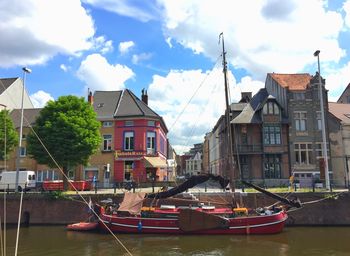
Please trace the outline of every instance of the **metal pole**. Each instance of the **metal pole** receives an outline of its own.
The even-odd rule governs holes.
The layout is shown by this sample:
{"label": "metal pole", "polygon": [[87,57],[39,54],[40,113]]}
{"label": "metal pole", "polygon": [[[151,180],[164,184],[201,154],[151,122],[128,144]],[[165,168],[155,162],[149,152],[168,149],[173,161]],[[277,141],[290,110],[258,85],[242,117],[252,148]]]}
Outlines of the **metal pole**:
{"label": "metal pole", "polygon": [[222,40],[222,45],[223,65],[224,81],[225,91],[225,95],[226,111],[225,111],[227,135],[228,161],[228,170],[226,170],[226,176],[230,181],[230,185],[233,191],[235,191],[235,187],[234,180],[235,176],[233,172],[233,161],[232,157],[233,157],[232,151],[233,153],[232,146],[232,139],[230,119],[230,108],[228,91],[227,74],[227,70],[226,53],[224,43],[224,37],[222,32],[219,36]]}
{"label": "metal pole", "polygon": [[323,91],[322,89],[323,87],[321,79],[320,69],[320,65],[319,56],[320,50],[316,50],[318,51],[315,51],[314,56],[317,57],[318,65],[318,71],[319,89],[320,105],[321,113],[322,133],[322,137],[323,143],[322,150],[324,162],[325,172],[326,189],[330,191],[330,183],[329,174],[328,163],[327,144],[326,138],[325,119],[324,107],[323,98]]}
{"label": "metal pole", "polygon": [[31,73],[31,70],[25,67],[22,68],[23,72],[23,84],[22,88],[21,105],[21,110],[20,129],[19,144],[16,162],[16,171],[15,190],[16,192],[20,192],[18,190],[19,177],[20,161],[20,156],[22,145],[23,124],[23,111],[24,97],[25,83],[26,73]]}

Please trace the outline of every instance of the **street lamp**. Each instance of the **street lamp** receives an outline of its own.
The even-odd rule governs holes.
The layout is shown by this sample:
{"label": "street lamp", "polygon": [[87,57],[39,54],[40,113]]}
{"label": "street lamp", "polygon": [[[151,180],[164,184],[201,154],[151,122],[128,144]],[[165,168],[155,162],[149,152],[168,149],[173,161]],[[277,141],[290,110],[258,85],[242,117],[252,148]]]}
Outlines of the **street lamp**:
{"label": "street lamp", "polygon": [[314,56],[317,57],[318,65],[318,71],[319,89],[320,105],[321,111],[321,115],[322,135],[323,143],[322,150],[324,162],[325,173],[326,189],[330,190],[329,170],[328,165],[328,161],[327,146],[326,137],[325,120],[324,111],[323,94],[321,78],[320,69],[320,63],[319,58],[320,50],[316,50],[314,53]]}
{"label": "street lamp", "polygon": [[25,82],[27,72],[28,74],[32,72],[31,69],[27,68],[28,67],[24,67],[22,68],[23,72],[23,84],[22,88],[21,105],[21,111],[20,128],[19,145],[18,149],[18,153],[16,163],[16,174],[15,187],[15,191],[18,192],[19,174],[20,159],[22,144],[23,125],[23,110],[24,98]]}

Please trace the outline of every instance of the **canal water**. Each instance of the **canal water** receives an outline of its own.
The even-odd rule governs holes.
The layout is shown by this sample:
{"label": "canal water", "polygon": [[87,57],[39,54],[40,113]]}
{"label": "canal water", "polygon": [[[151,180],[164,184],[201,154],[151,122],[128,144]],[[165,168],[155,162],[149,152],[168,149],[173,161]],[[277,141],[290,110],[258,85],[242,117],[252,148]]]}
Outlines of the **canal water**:
{"label": "canal water", "polygon": [[[226,255],[249,256],[314,256],[346,256],[350,255],[350,227],[286,227],[282,233],[273,235],[229,236],[193,236],[141,235],[116,235],[134,256],[142,255],[153,256],[182,256],[186,255],[197,256],[222,256]],[[33,226],[26,228],[21,228],[19,240],[18,255],[23,256],[95,256],[128,255],[112,235],[101,233],[89,233],[66,231],[64,226]],[[7,232],[7,255],[14,255],[16,234],[16,228],[9,228]]]}

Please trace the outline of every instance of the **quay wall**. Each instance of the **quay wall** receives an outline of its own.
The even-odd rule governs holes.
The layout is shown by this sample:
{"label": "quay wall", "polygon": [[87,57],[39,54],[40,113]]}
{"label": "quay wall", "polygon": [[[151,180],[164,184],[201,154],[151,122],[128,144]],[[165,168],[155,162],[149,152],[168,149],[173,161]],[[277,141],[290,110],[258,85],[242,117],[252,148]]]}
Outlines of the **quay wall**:
{"label": "quay wall", "polygon": [[[300,193],[294,194],[288,198],[298,197],[304,204],[302,208],[293,210],[288,213],[289,217],[286,224],[289,226],[350,226],[350,192],[344,192],[339,194],[333,193]],[[79,196],[71,196],[63,198],[58,198],[45,194],[28,194],[23,195],[21,223],[33,225],[63,225],[87,220],[89,216],[88,207]],[[252,208],[262,207],[272,205],[276,201],[260,193],[236,193],[234,196],[236,202],[241,206]],[[17,224],[18,216],[20,201],[20,194],[10,194],[6,196],[6,220],[7,224]],[[231,193],[203,193],[194,195],[200,200],[217,206],[231,203],[233,196]],[[92,202],[98,202],[104,199],[111,198],[116,202],[120,202],[122,195],[104,194],[83,195],[87,203],[91,197]],[[149,199],[145,204],[171,204],[184,205],[186,201],[182,199],[157,201]],[[0,193],[0,210],[1,222],[3,222],[5,216],[4,211],[4,195]],[[193,200],[192,205],[197,204]]]}

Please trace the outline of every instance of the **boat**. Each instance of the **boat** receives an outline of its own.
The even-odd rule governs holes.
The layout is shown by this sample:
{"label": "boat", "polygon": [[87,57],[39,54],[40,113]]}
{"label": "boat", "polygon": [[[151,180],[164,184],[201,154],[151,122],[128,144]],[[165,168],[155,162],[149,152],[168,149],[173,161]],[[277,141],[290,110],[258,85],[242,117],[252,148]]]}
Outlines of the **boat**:
{"label": "boat", "polygon": [[89,231],[94,230],[98,227],[98,223],[96,222],[80,222],[76,223],[70,224],[66,226],[66,229],[70,231]]}
{"label": "boat", "polygon": [[267,209],[257,212],[252,213],[247,208],[224,208],[208,207],[204,206],[200,207],[178,207],[167,205],[161,205],[160,207],[142,210],[139,214],[128,214],[124,212],[118,211],[111,213],[106,213],[103,207],[101,207],[99,224],[98,228],[106,232],[123,233],[152,234],[159,234],[180,235],[184,234],[201,235],[226,235],[265,234],[273,234],[282,232],[288,214],[281,208],[277,208],[273,211]]}
{"label": "boat", "polygon": [[[240,208],[236,208],[228,206],[222,207],[198,202],[198,205],[191,204],[184,206],[179,206],[164,204],[157,206],[153,206],[152,204],[144,205],[148,199],[152,199],[152,201],[165,199],[167,195],[172,195],[176,192],[180,192],[212,178],[219,180],[225,180],[223,177],[219,178],[212,175],[197,175],[201,177],[192,176],[189,180],[167,192],[162,192],[149,194],[143,193],[133,193],[129,192],[124,194],[124,198],[120,205],[113,208],[110,204],[105,206],[95,204],[94,208],[99,216],[98,221],[98,226],[99,230],[118,233],[159,234],[173,234],[177,235],[186,234],[206,235],[253,234],[273,234],[282,232],[286,221],[288,217],[287,212],[288,207],[301,207],[298,201],[289,199],[273,194],[273,197],[282,203],[279,205],[275,204],[269,207],[250,209],[244,207]],[[262,188],[255,186],[258,189],[264,192]],[[221,184],[225,185],[226,181]]]}
{"label": "boat", "polygon": [[141,193],[125,193],[124,198],[119,207],[114,208],[99,206],[97,207],[98,223],[99,230],[118,233],[169,234],[223,235],[228,234],[272,234],[282,232],[286,221],[288,217],[287,212],[288,207],[301,207],[301,203],[295,199],[291,200],[272,193],[265,190],[246,181],[242,181],[245,185],[249,185],[261,192],[277,200],[281,205],[275,204],[269,207],[253,209],[234,207],[235,204],[223,207],[218,207],[211,205],[203,205],[203,204],[183,206],[167,205],[153,206],[153,204],[147,205],[143,205],[147,198],[156,201],[174,196],[210,179],[219,182],[222,189],[227,189],[234,177],[232,168],[233,164],[232,151],[231,129],[229,129],[230,121],[230,117],[227,88],[225,51],[223,38],[223,34],[219,34],[222,39],[223,52],[222,50],[225,81],[226,109],[226,122],[228,139],[227,154],[228,169],[226,174],[226,178],[209,174],[205,174],[193,176],[180,185],[167,191],[149,194]]}

